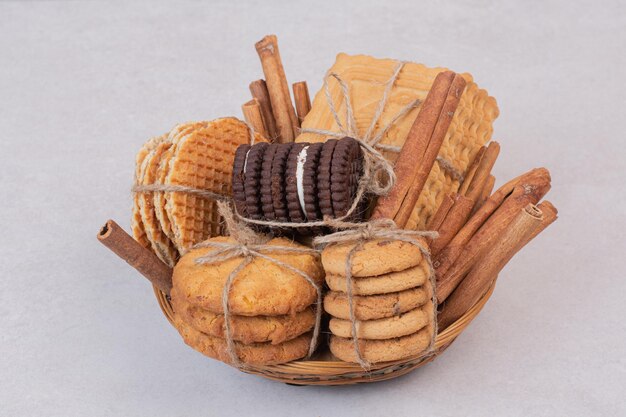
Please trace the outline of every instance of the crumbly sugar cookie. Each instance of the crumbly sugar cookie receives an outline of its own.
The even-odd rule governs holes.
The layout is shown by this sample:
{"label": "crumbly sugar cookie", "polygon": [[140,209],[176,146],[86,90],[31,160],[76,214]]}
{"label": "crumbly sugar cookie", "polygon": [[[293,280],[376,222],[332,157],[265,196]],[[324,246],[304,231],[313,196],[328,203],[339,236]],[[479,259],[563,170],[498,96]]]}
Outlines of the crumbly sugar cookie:
{"label": "crumbly sugar cookie", "polygon": [[[426,350],[430,345],[433,338],[433,326],[429,325],[414,333],[403,337],[384,340],[375,340],[361,339],[358,341],[361,355],[367,362],[374,363],[398,360],[418,355]],[[332,335],[330,339],[330,349],[333,355],[342,361],[357,363],[357,358],[352,338],[344,338]]]}
{"label": "crumbly sugar cookie", "polygon": [[[395,316],[417,308],[431,301],[432,295],[432,290],[430,284],[424,286],[394,293],[378,295],[362,296],[353,296],[353,302],[355,318],[359,320],[373,320]],[[325,311],[334,317],[350,320],[350,313],[347,295],[341,292],[331,291],[326,294],[324,301],[324,307]]]}
{"label": "crumbly sugar cookie", "polygon": [[[357,277],[367,277],[380,275],[403,270],[419,265],[422,261],[423,256],[419,248],[413,244],[399,240],[373,239],[364,243],[360,249],[355,252],[352,258],[352,276]],[[356,243],[329,244],[322,252],[322,262],[327,274],[346,276],[346,258]],[[424,247],[428,245],[422,240]]]}
{"label": "crumbly sugar cookie", "polygon": [[[230,319],[232,339],[247,344],[269,342],[275,345],[294,338],[312,330],[315,324],[315,312],[311,307],[293,315],[275,316],[255,316],[251,317],[232,315]],[[174,311],[183,320],[193,328],[210,336],[221,338],[225,338],[225,326],[223,314],[217,314],[189,304],[185,298],[178,295],[176,291],[172,291],[171,300]]]}
{"label": "crumbly sugar cookie", "polygon": [[[306,333],[288,341],[279,344],[263,343],[244,344],[239,342],[235,342],[235,352],[240,361],[245,364],[254,365],[270,365],[284,363],[299,359],[305,357],[308,353],[311,340],[311,333]],[[228,352],[226,339],[210,336],[195,329],[185,322],[180,317],[176,316],[173,324],[177,328],[185,343],[194,349],[207,356],[227,363],[232,364],[231,358]]]}
{"label": "crumbly sugar cookie", "polygon": [[[429,269],[427,263],[423,261],[417,266],[400,271],[371,277],[360,277],[352,279],[352,290],[354,295],[371,295],[391,293],[405,290],[421,286],[425,284],[429,277]],[[325,278],[328,286],[331,290],[343,292],[347,291],[346,276],[327,274]]]}
{"label": "crumbly sugar cookie", "polygon": [[[231,287],[229,295],[229,307],[232,314],[248,316],[265,315],[273,316],[291,314],[304,310],[317,301],[317,292],[304,277],[296,273],[265,259],[257,257],[239,272]],[[228,276],[243,261],[240,257],[210,264],[198,264],[195,259],[216,250],[215,248],[208,247],[194,249],[180,259],[174,269],[173,278],[174,289],[192,305],[217,313],[223,313],[222,300],[222,291]],[[305,273],[320,286],[323,282],[323,270],[316,254],[291,252],[267,251],[266,255]],[[307,248],[286,238],[274,238],[265,245],[295,248]],[[209,241],[222,242],[234,242],[230,237],[214,237]]]}
{"label": "crumbly sugar cookie", "polygon": [[[357,336],[362,339],[367,339],[380,340],[400,337],[415,333],[426,326],[434,324],[434,308],[433,303],[426,303],[425,305],[396,316],[376,320],[356,321]],[[337,336],[347,338],[352,338],[352,328],[350,320],[332,318],[329,323],[329,327],[332,333]]]}

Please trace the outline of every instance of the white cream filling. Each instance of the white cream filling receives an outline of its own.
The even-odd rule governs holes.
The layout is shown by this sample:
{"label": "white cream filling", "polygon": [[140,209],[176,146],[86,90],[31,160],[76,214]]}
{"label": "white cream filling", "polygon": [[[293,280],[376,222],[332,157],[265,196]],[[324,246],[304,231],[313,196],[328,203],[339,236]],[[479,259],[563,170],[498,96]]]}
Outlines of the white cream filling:
{"label": "white cream filling", "polygon": [[309,146],[305,146],[298,155],[297,159],[296,176],[296,180],[297,192],[300,205],[305,218],[307,218],[305,207],[304,194],[303,184],[304,170],[304,165],[306,161],[307,155],[307,151]]}
{"label": "white cream filling", "polygon": [[244,177],[246,172],[247,167],[248,157],[250,152],[250,148],[246,153],[244,162],[243,171]]}

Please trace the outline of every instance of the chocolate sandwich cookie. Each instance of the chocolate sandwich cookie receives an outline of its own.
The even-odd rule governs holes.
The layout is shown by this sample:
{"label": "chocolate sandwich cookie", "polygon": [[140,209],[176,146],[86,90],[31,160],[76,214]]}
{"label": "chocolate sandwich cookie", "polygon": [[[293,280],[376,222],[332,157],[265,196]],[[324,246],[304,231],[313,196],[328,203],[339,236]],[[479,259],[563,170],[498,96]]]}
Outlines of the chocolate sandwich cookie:
{"label": "chocolate sandwich cookie", "polygon": [[[330,188],[332,203],[333,214],[336,219],[346,215],[353,203],[357,193],[359,181],[363,174],[363,154],[360,146],[357,140],[347,137],[338,141],[333,153],[331,168],[331,175]],[[358,208],[353,212],[352,220],[362,218],[363,210]]]}
{"label": "chocolate sandwich cookie", "polygon": [[310,143],[295,143],[291,149],[287,161],[285,175],[285,185],[288,213],[290,221],[296,223],[306,222],[306,215],[304,211],[304,191],[302,182],[303,178],[303,169],[307,156]]}
{"label": "chocolate sandwich cookie", "polygon": [[321,154],[323,143],[313,143],[309,145],[307,152],[306,159],[303,164],[302,175],[303,196],[301,201],[307,220],[311,222],[322,220],[322,216],[319,204],[317,181],[317,172]]}
{"label": "chocolate sandwich cookie", "polygon": [[262,164],[265,151],[269,145],[266,143],[259,143],[252,146],[249,150],[244,170],[244,186],[246,205],[246,217],[255,220],[262,220],[264,216],[261,209],[260,192],[260,181]]}
{"label": "chocolate sandwich cookie", "polygon": [[247,216],[246,203],[245,186],[244,188],[245,176],[246,160],[251,147],[250,145],[245,144],[239,146],[236,151],[233,164],[232,179],[232,194],[236,210],[240,215],[245,217]]}
{"label": "chocolate sandwich cookie", "polygon": [[293,143],[279,145],[273,158],[271,169],[271,193],[274,210],[275,220],[279,222],[290,222],[288,211],[285,186],[285,176],[287,160],[291,150],[294,145]]}
{"label": "chocolate sandwich cookie", "polygon": [[334,139],[330,139],[323,143],[317,170],[317,182],[318,204],[322,216],[334,216],[332,204],[331,187],[331,167],[334,150],[338,141]]}
{"label": "chocolate sandwich cookie", "polygon": [[274,221],[276,218],[274,210],[271,187],[271,180],[272,164],[276,153],[280,145],[280,144],[275,143],[270,145],[269,145],[264,154],[261,170],[260,185],[260,193],[261,209],[265,220]]}

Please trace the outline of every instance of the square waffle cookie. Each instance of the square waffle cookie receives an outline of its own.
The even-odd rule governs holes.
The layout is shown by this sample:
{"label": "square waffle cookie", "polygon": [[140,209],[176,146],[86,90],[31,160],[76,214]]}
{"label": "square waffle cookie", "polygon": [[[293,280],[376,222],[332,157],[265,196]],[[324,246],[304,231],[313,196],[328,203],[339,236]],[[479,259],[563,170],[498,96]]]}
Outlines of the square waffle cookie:
{"label": "square waffle cookie", "polygon": [[[457,171],[464,174],[481,146],[490,140],[493,129],[492,125],[499,113],[496,101],[485,90],[480,89],[469,74],[462,74],[467,83],[438,155],[451,163]],[[391,59],[379,59],[364,55],[349,55],[341,53],[327,73],[337,74],[349,87],[351,103],[359,136],[363,136],[369,128],[385,90],[387,81],[391,78],[399,62]],[[405,63],[389,93],[387,102],[374,129],[374,134],[389,123],[405,107],[416,99],[425,100],[437,74],[447,68],[429,68],[421,64]],[[446,195],[457,190],[460,185],[460,181],[436,163],[430,173],[423,190],[407,224],[406,229],[423,229]],[[311,110],[302,123],[302,129],[312,128],[339,132],[339,127],[329,107],[324,88],[316,94]],[[394,123],[382,137],[380,144],[401,147],[420,109],[419,105]],[[329,77],[328,83],[331,98],[341,122],[346,127],[346,106],[341,86],[335,78]],[[317,142],[326,140],[327,136],[311,133],[302,133],[296,138],[296,142]],[[398,154],[391,151],[382,151],[386,158],[393,162]]]}

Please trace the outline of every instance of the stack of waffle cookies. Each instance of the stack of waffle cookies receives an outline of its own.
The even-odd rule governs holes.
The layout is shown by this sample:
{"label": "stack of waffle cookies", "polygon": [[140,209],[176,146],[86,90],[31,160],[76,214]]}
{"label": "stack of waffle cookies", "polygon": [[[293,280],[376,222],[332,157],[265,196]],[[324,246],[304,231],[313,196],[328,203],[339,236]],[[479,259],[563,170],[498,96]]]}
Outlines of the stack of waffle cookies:
{"label": "stack of waffle cookies", "polygon": [[[205,190],[227,197],[231,194],[230,180],[235,151],[239,145],[251,143],[250,131],[245,123],[235,118],[223,118],[208,122],[185,123],[178,125],[167,134],[150,140],[142,146],[136,158],[135,185],[140,187],[156,185],[184,187],[195,190]],[[178,257],[195,244],[211,236],[221,234],[221,228],[215,200],[189,192],[177,191],[141,191],[134,194],[131,227],[135,239],[145,247],[150,247],[162,261],[173,267]],[[255,141],[265,141],[257,133]]]}
{"label": "stack of waffle cookies", "polygon": [[[330,350],[335,357],[346,362],[359,362],[354,344],[354,328],[356,332],[361,359],[371,363],[397,360],[420,354],[429,348],[435,336],[435,312],[431,279],[428,263],[417,246],[403,241],[375,239],[361,243],[346,243],[329,245],[322,251],[322,259],[329,291],[324,298],[324,309],[330,316]],[[351,313],[348,284],[351,288],[353,317]],[[349,264],[352,278],[346,277]]]}
{"label": "stack of waffle cookies", "polygon": [[[273,364],[283,363],[302,358],[308,354],[316,318],[314,304],[317,299],[317,291],[301,275],[258,256],[238,272],[228,292],[230,335],[234,343],[234,351],[230,352],[228,347],[223,302],[222,298],[225,284],[230,274],[245,259],[241,256],[208,264],[197,263],[198,259],[217,249],[210,247],[194,248],[181,258],[174,269],[171,302],[176,314],[174,324],[187,344],[207,356],[232,364],[234,354],[238,361],[248,365]],[[320,287],[323,283],[323,271],[318,255],[308,253],[282,252],[278,250],[266,253],[270,257],[306,274]],[[285,238],[274,238],[265,245],[292,248],[304,247]],[[234,243],[233,238],[221,237],[210,238],[208,242],[219,242]]]}
{"label": "stack of waffle cookies", "polygon": [[[359,181],[363,174],[363,153],[357,140],[347,137],[340,140],[331,139],[323,143],[261,143],[251,146],[242,144],[235,153],[232,181],[233,198],[236,211],[243,217],[264,222],[295,223],[315,222],[327,218],[342,218],[347,214],[353,203],[359,186]],[[365,202],[364,198],[358,208],[351,213],[350,219],[354,221],[363,220]],[[300,227],[296,230],[301,234],[319,234],[322,229]],[[285,233],[295,230],[276,227],[270,227],[276,234]]]}

